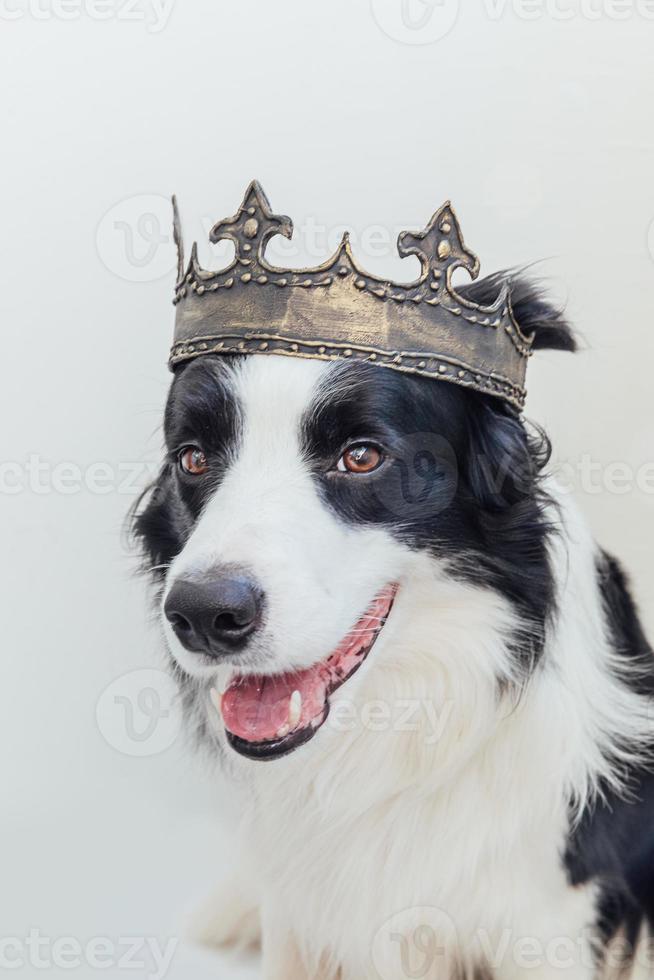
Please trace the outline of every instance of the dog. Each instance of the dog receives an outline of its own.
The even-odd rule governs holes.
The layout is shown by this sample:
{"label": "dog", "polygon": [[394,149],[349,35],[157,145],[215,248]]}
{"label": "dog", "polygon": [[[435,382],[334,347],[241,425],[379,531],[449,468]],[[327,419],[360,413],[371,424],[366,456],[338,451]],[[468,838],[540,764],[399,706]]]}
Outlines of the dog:
{"label": "dog", "polygon": [[[501,979],[654,975],[648,934],[654,920],[654,778],[652,774],[654,662],[621,566],[597,545],[573,505],[548,473],[549,439],[491,395],[369,364],[254,355],[206,356],[177,367],[165,411],[166,460],[134,514],[134,529],[155,581],[165,645],[191,732],[212,758],[219,758],[244,793],[243,872],[204,913],[203,932],[215,942],[262,939],[265,980],[482,977]],[[515,275],[509,283],[515,320],[537,349],[575,350],[575,338],[566,318],[530,280]],[[480,305],[492,301],[507,276],[502,273],[461,288],[460,293]]]}

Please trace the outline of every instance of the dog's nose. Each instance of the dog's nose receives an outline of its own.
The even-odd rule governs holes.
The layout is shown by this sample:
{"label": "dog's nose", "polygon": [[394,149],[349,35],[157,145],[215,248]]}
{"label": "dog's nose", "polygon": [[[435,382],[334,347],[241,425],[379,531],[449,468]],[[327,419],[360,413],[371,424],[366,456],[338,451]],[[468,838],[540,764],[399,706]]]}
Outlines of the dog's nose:
{"label": "dog's nose", "polygon": [[243,648],[251,635],[260,624],[264,595],[254,580],[246,574],[232,569],[213,573],[204,580],[181,579],[174,583],[164,603],[164,612],[177,637],[187,650],[217,657],[234,653]]}

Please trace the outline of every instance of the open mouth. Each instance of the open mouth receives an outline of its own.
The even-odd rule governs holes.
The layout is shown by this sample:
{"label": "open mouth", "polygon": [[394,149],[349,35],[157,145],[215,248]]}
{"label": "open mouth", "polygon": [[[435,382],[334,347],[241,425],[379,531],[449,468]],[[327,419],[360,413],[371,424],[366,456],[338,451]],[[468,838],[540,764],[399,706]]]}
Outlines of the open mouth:
{"label": "open mouth", "polygon": [[305,670],[277,675],[235,675],[222,697],[220,707],[229,743],[237,752],[251,759],[260,760],[276,759],[289,753],[312,738],[329,716],[329,696],[347,681],[367,658],[390,613],[398,586],[392,583],[379,593],[356,624],[327,658]]}

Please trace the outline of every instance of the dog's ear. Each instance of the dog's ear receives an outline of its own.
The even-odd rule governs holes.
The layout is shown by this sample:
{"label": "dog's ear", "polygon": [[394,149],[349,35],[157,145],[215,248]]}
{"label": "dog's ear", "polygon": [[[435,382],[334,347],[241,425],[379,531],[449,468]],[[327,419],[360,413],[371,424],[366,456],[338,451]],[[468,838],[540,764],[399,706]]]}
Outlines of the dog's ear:
{"label": "dog's ear", "polygon": [[503,285],[508,283],[511,303],[514,316],[524,336],[533,336],[533,349],[553,349],[574,352],[578,347],[572,328],[561,309],[548,299],[546,292],[541,284],[531,279],[521,271],[505,271],[497,273],[478,281],[456,288],[463,297],[481,305],[489,306],[496,300]]}
{"label": "dog's ear", "polygon": [[[529,426],[507,410],[498,400],[482,396],[474,412],[470,414],[468,457],[468,481],[473,494],[484,509],[498,511],[514,505],[533,494],[536,489],[538,476],[550,458],[551,447],[547,436],[535,426]],[[533,337],[533,349],[552,349],[575,352],[577,344],[573,331],[562,310],[549,300],[542,286],[519,271],[504,271],[457,289],[464,298],[488,307],[496,300],[503,286],[508,284],[513,314],[523,334]]]}
{"label": "dog's ear", "polygon": [[550,454],[550,444],[545,434],[534,427],[527,428],[523,420],[508,412],[487,396],[481,396],[473,412],[469,414],[466,463],[467,483],[477,504],[486,512],[496,512],[505,510],[532,496],[537,485],[538,475],[548,461]]}
{"label": "dog's ear", "polygon": [[176,495],[170,464],[164,464],[156,480],[141,494],[128,515],[129,529],[132,538],[143,554],[146,570],[154,572],[155,578],[159,577],[157,573],[178,554],[182,546],[179,530],[187,522],[180,503]]}
{"label": "dog's ear", "polygon": [[462,469],[461,496],[482,543],[475,556],[479,566],[489,572],[504,594],[512,599],[523,613],[526,622],[532,623],[528,649],[536,649],[542,641],[543,623],[552,603],[552,579],[547,558],[547,539],[552,527],[546,506],[548,498],[539,474],[549,455],[549,441],[544,434],[527,426],[523,420],[503,406],[499,399],[475,393],[476,403],[468,418],[468,442]]}

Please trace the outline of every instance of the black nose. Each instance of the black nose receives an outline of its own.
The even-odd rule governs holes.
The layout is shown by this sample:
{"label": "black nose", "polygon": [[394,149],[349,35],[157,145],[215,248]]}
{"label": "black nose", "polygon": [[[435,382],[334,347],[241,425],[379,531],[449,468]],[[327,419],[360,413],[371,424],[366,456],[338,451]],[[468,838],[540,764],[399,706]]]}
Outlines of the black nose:
{"label": "black nose", "polygon": [[263,593],[255,581],[246,574],[227,569],[223,571],[214,571],[207,579],[179,579],[172,587],[165,601],[164,612],[179,640],[187,650],[218,657],[240,651],[260,624],[263,605]]}

